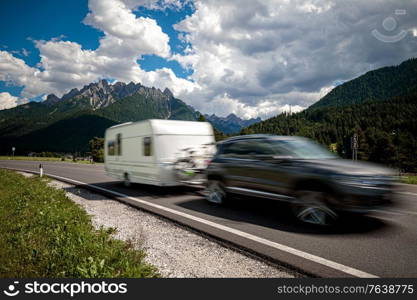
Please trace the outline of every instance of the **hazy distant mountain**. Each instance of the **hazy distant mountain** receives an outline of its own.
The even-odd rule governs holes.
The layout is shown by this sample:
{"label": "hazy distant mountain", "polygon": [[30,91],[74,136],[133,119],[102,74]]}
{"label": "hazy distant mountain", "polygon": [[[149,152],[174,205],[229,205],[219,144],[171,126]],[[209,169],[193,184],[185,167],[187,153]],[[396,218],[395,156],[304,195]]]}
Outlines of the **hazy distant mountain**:
{"label": "hazy distant mountain", "polygon": [[242,128],[249,126],[256,123],[260,122],[261,120],[259,117],[255,119],[244,120],[238,117],[234,114],[230,114],[226,117],[219,117],[214,114],[210,115],[204,115],[207,120],[217,129],[227,134],[230,134],[239,133]]}
{"label": "hazy distant mountain", "polygon": [[179,99],[175,98],[169,88],[162,91],[153,87],[149,88],[132,82],[128,84],[120,82],[109,84],[105,79],[85,86],[81,90],[73,89],[60,98],[52,94],[42,103],[33,102],[10,109],[0,111],[0,153],[7,153],[13,145],[21,153],[32,151],[60,151],[64,152],[87,151],[89,139],[95,136],[103,136],[105,129],[114,124],[130,121],[137,121],[152,118],[186,120],[195,120],[199,113]]}

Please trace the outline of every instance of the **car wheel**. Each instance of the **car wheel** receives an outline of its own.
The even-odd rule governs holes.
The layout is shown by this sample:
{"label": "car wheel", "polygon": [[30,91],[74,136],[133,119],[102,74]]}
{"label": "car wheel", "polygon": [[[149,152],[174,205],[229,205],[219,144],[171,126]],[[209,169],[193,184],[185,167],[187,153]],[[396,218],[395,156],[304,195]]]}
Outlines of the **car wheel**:
{"label": "car wheel", "polygon": [[125,187],[130,187],[131,185],[130,177],[128,173],[125,173],[124,175],[124,179],[123,183]]}
{"label": "car wheel", "polygon": [[205,190],[206,198],[209,202],[210,202],[218,204],[224,204],[226,199],[226,194],[223,183],[217,180],[208,180],[207,185],[206,192]]}
{"label": "car wheel", "polygon": [[322,226],[327,226],[332,225],[336,222],[338,218],[338,214],[326,204],[326,199],[329,195],[323,192],[317,191],[301,190],[303,191],[298,192],[296,201],[293,203],[292,208],[294,214],[297,219],[302,222]]}

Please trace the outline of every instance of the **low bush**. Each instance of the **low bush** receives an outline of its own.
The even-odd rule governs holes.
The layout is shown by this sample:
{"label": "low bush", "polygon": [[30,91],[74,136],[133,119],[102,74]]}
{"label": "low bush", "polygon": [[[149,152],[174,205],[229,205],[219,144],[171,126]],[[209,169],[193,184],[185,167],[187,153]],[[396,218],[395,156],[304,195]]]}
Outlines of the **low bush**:
{"label": "low bush", "polygon": [[402,176],[401,179],[402,182],[408,184],[417,184],[417,175],[405,175],[407,176]]}

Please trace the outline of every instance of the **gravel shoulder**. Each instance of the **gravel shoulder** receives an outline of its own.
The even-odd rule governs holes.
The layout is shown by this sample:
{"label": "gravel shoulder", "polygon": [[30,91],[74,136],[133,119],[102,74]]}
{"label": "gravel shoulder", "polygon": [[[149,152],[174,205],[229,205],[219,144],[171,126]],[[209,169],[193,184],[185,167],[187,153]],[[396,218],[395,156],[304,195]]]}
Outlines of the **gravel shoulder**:
{"label": "gravel shoulder", "polygon": [[190,231],[172,222],[141,210],[128,206],[117,201],[108,199],[102,195],[62,182],[51,180],[50,185],[65,190],[68,197],[73,201],[83,207],[92,218],[93,225],[97,228],[101,226],[107,228],[112,227],[116,229],[115,238],[131,242],[135,248],[142,249],[147,253],[146,261],[157,267],[163,277],[172,278],[284,278],[303,277],[292,270],[251,257],[234,249],[231,249],[205,237]]}

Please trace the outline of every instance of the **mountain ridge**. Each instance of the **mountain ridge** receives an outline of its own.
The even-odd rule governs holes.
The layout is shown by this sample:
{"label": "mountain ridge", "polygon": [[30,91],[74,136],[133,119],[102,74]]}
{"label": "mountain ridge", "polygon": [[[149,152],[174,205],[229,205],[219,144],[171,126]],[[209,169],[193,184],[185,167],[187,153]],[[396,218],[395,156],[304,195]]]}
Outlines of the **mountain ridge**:
{"label": "mountain ridge", "polygon": [[389,66],[370,71],[356,78],[346,82],[336,87],[318,101],[311,105],[308,109],[314,109],[329,106],[337,106],[339,107],[347,105],[363,103],[367,101],[383,101],[398,96],[406,95],[417,91],[417,58],[411,58],[396,66]]}
{"label": "mountain ridge", "polygon": [[[417,59],[411,59],[395,67],[386,67],[369,72],[339,86],[307,109],[295,114],[281,114],[243,129],[240,134],[263,133],[281,135],[293,135],[304,136],[315,140],[345,158],[351,158],[352,153],[351,144],[351,138],[355,133],[359,139],[358,159],[371,161],[386,164],[406,172],[417,172],[417,115]],[[409,78],[399,83],[397,79],[392,79],[396,75]],[[392,90],[393,84],[397,86]],[[394,74],[386,73],[390,71]]]}
{"label": "mountain ridge", "polygon": [[116,82],[113,84],[109,84],[107,80],[102,79],[97,82],[94,82],[84,86],[82,89],[74,88],[65,94],[60,98],[53,94],[49,94],[43,104],[52,105],[58,102],[68,100],[73,98],[77,99],[88,98],[91,106],[94,110],[108,106],[114,103],[118,100],[139,93],[147,97],[157,98],[156,97],[168,99],[174,98],[173,94],[167,87],[163,92],[159,89],[153,87],[151,88],[144,86],[140,83],[131,82],[127,84],[122,82]]}
{"label": "mountain ridge", "polygon": [[[182,120],[196,120],[199,115],[193,108],[174,96],[172,92],[167,88],[163,91],[154,87],[146,87],[139,83],[127,83],[117,82],[110,85],[105,79],[89,84],[80,89],[74,88],[60,97],[53,94],[48,95],[44,102],[31,102],[11,109],[0,111],[0,152],[7,153],[13,145],[24,153],[30,151],[54,151],[61,152],[88,151],[88,138],[93,138],[92,134],[102,137],[106,128],[110,125],[130,121],[138,121],[151,118]],[[86,128],[87,124],[86,120],[90,120],[97,128]],[[69,135],[73,139],[73,143],[63,142],[68,140]],[[67,128],[71,129],[79,134],[72,134]],[[58,128],[67,136],[60,135]],[[83,135],[83,130],[88,133]]]}
{"label": "mountain ridge", "polygon": [[240,132],[242,128],[243,128],[262,121],[260,117],[246,120],[240,118],[233,113],[232,113],[225,117],[219,117],[214,114],[209,115],[207,114],[204,115],[205,119],[211,123],[216,129],[226,134],[232,134]]}

